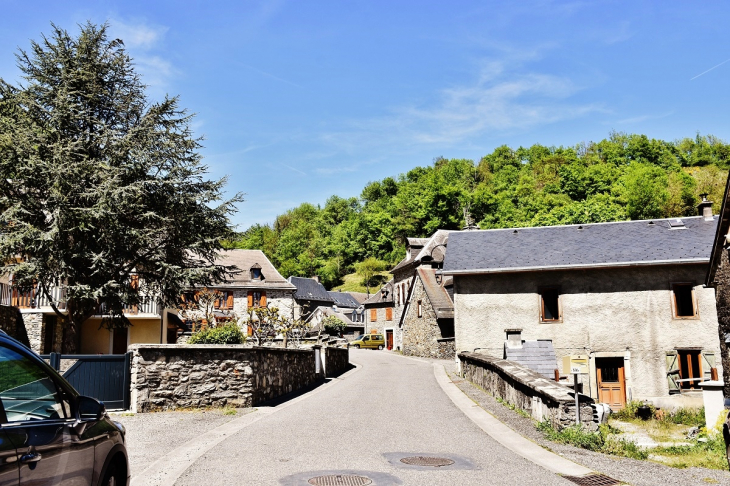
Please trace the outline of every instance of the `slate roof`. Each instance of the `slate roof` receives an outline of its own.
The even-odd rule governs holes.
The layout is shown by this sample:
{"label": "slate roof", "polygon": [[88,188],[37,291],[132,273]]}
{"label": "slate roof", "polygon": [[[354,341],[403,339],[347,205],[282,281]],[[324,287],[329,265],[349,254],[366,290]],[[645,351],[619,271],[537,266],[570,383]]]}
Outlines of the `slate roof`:
{"label": "slate roof", "polygon": [[363,304],[370,296],[366,293],[362,292],[348,292],[359,304]]}
{"label": "slate roof", "polygon": [[[443,273],[447,275],[529,271],[616,266],[628,266],[691,263],[705,263],[709,260],[718,219],[714,216],[710,221],[698,216],[692,217],[574,225],[453,232],[449,238],[449,251],[445,259]],[[677,227],[678,221],[682,224],[676,229],[672,229],[671,222]]]}
{"label": "slate roof", "polygon": [[[258,250],[235,249],[221,251],[215,263],[219,265],[234,266],[239,270],[234,270],[234,275],[228,278],[227,282],[212,286],[215,288],[227,288],[236,287],[264,289],[269,288],[292,290],[296,288],[281,276],[262,251]],[[250,269],[256,265],[261,268],[262,280],[251,280]]]}
{"label": "slate roof", "polygon": [[298,300],[310,300],[335,303],[334,301],[322,284],[310,278],[308,278],[289,276],[288,281],[296,287],[294,298]]}
{"label": "slate roof", "polygon": [[335,305],[339,307],[345,308],[356,309],[361,305],[353,296],[348,293],[344,292],[332,291],[328,291],[329,296],[333,299]]}
{"label": "slate roof", "polygon": [[[394,304],[393,295],[393,279],[391,279],[380,288],[377,292],[370,296],[364,303],[366,307],[370,305],[381,304]],[[386,295],[383,299],[382,290],[384,289],[386,290]]]}
{"label": "slate roof", "polygon": [[452,231],[448,230],[438,230],[429,238],[408,238],[409,245],[408,250],[408,255],[391,270],[391,273],[414,264],[418,264],[422,261],[442,262],[445,254],[445,246],[448,240],[448,234]]}
{"label": "slate roof", "polygon": [[[322,319],[334,315],[342,321],[349,327],[364,327],[364,323],[356,322],[351,321],[351,314],[349,315],[345,313],[335,311],[335,310],[330,307],[320,306],[313,311],[307,321],[313,320],[314,316],[318,311],[322,313],[323,317]],[[318,329],[321,324],[320,320],[320,324],[311,328],[313,329]]]}
{"label": "slate roof", "polygon": [[551,341],[523,341],[521,347],[512,347],[505,343],[505,359],[516,362],[548,378],[554,378],[554,370],[558,368],[556,355]]}
{"label": "slate roof", "polygon": [[424,285],[424,289],[438,319],[443,319],[454,318],[454,308],[452,300],[447,292],[436,280],[435,269],[420,267],[417,270],[419,277]]}

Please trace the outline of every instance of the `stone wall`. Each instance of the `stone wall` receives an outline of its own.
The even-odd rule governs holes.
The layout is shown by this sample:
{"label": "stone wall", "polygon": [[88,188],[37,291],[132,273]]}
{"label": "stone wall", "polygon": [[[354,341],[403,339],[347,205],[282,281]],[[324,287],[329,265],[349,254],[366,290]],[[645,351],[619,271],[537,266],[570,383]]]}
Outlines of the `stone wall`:
{"label": "stone wall", "polygon": [[720,262],[715,275],[716,302],[719,327],[718,325],[724,384],[724,395],[730,398],[730,352],[726,340],[730,339],[730,263],[728,255],[728,250],[723,250],[720,258]]}
{"label": "stone wall", "polygon": [[350,368],[349,357],[349,348],[325,347],[322,350],[322,356],[326,377],[334,377],[338,376],[346,371]]}
{"label": "stone wall", "polygon": [[365,312],[366,316],[365,330],[365,334],[370,334],[373,329],[385,337],[387,329],[393,331],[394,338],[393,341],[393,349],[398,350],[402,349],[401,328],[398,327],[398,320],[396,320],[395,310],[392,306],[392,319],[387,320],[386,307],[380,307],[374,308],[376,310],[377,318],[374,322],[371,319],[371,309],[374,307],[368,307]]}
{"label": "stone wall", "polygon": [[[415,278],[411,295],[410,304],[405,313],[403,324],[403,355],[443,359],[454,359],[454,339],[444,341],[436,314],[420,278]],[[421,300],[422,312],[422,317],[418,317],[418,304]]]}
{"label": "stone wall", "polygon": [[38,353],[42,353],[43,335],[43,313],[39,312],[32,312],[30,313],[23,313],[22,315],[24,323],[28,336],[31,349]]}
{"label": "stone wall", "polygon": [[[529,414],[537,421],[548,420],[555,428],[562,428],[575,423],[575,400],[569,388],[552,381],[529,369],[514,362],[474,353],[459,353],[458,357],[461,362],[461,373],[462,377],[479,386],[494,396]],[[583,397],[591,402],[581,402],[581,423],[594,428],[593,419],[592,400]]]}
{"label": "stone wall", "polygon": [[265,347],[248,347],[241,345],[149,345],[139,344],[130,346],[129,350],[133,352],[131,379],[131,404],[133,412],[144,412],[182,408],[213,407],[250,407],[295,391],[312,384],[316,381],[314,350],[300,350]]}
{"label": "stone wall", "polygon": [[0,305],[0,328],[10,336],[18,340],[25,345],[30,347],[29,337],[25,328],[22,314],[17,307],[11,306]]}
{"label": "stone wall", "polygon": [[[279,314],[284,317],[292,318],[296,319],[300,317],[293,296],[294,290],[281,290],[261,289],[260,291],[265,291],[266,295],[266,302],[269,307],[275,307],[279,309]],[[245,289],[239,290],[237,289],[233,291],[234,301],[234,306],[233,310],[240,319],[248,320],[248,293],[250,289]]]}

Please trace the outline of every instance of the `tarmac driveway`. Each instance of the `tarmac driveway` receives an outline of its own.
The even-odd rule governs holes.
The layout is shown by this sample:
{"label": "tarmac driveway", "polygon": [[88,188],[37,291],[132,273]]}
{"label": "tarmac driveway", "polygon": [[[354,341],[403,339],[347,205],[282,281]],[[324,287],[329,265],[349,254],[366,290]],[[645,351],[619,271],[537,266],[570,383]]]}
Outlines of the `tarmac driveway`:
{"label": "tarmac driveway", "polygon": [[[352,349],[350,357],[360,368],[347,374],[337,383],[316,391],[306,398],[268,415],[227,437],[196,460],[176,481],[178,486],[251,485],[306,485],[311,478],[319,478],[319,484],[339,484],[476,485],[493,484],[516,485],[567,485],[574,484],[507,450],[488,436],[455,407],[436,382],[432,363],[409,359],[387,352]],[[450,465],[439,467],[406,465],[399,459],[414,456],[443,458],[454,462]],[[356,477],[368,477],[373,483],[366,483]]]}

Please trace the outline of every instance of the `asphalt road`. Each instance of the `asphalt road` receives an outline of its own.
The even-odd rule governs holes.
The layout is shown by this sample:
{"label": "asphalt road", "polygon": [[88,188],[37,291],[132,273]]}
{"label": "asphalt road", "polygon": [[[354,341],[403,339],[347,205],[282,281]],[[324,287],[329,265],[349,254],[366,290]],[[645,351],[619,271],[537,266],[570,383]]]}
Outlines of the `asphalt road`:
{"label": "asphalt road", "polygon": [[[210,449],[187,469],[175,484],[179,486],[254,485],[307,485],[311,477],[349,475],[369,478],[375,486],[395,484],[414,485],[569,485],[574,484],[507,450],[488,436],[455,407],[436,382],[432,363],[405,358],[386,352],[352,349],[350,358],[361,367],[338,382],[249,425]],[[399,460],[409,456],[437,456],[455,461],[453,465],[441,467],[407,466]]]}

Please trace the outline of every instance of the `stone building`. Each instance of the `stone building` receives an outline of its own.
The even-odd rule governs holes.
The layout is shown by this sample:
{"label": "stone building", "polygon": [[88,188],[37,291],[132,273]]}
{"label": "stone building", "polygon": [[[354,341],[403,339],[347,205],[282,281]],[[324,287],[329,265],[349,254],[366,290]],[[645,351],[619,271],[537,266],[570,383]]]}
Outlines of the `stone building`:
{"label": "stone building", "polygon": [[730,183],[729,177],[726,187],[720,212],[718,225],[713,244],[709,268],[706,280],[706,285],[715,288],[718,319],[718,335],[720,344],[724,386],[724,397],[730,397],[730,262],[729,257],[730,239]]}
{"label": "stone building", "polygon": [[407,355],[446,359],[453,359],[455,355],[454,342],[454,313],[453,304],[448,289],[453,289],[451,277],[442,278],[439,270],[425,267],[418,267],[415,272],[415,278],[406,300],[407,303],[402,314],[400,325],[402,329],[403,354]]}
{"label": "stone building", "polygon": [[291,276],[286,280],[296,288],[293,296],[299,309],[300,315],[302,319],[307,320],[317,307],[332,307],[334,304],[334,300],[325,288],[319,281],[319,277],[309,278]]}
{"label": "stone building", "polygon": [[365,310],[365,333],[377,332],[385,335],[387,349],[396,349],[400,350],[400,338],[399,331],[397,327],[397,321],[394,321],[393,280],[390,280],[382,286],[380,290],[363,303]]}
{"label": "stone building", "polygon": [[574,367],[580,368],[579,380],[586,394],[619,409],[629,400],[648,400],[659,406],[702,406],[699,383],[723,368],[716,358],[720,353],[714,290],[704,285],[718,219],[710,213],[697,217],[546,227],[457,232],[450,235],[443,273],[454,278],[455,351],[475,351],[503,359],[506,341],[551,340],[557,357],[556,368],[564,376]]}

